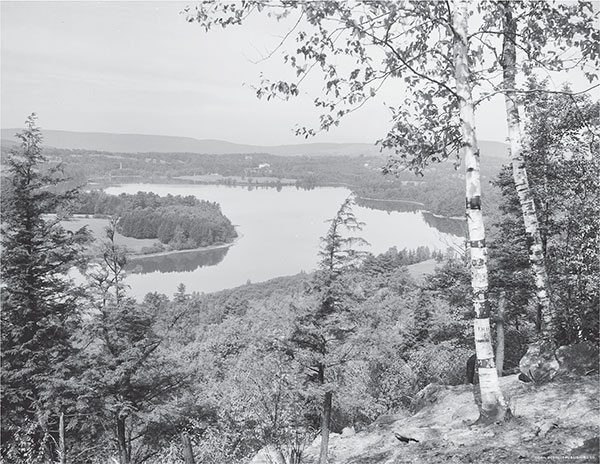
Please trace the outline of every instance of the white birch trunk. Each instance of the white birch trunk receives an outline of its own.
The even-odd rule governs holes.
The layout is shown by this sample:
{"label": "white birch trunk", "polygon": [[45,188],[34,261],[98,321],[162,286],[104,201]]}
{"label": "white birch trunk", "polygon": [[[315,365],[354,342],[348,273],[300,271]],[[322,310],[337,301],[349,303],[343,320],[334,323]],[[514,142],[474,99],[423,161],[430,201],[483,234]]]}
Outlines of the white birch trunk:
{"label": "white birch trunk", "polygon": [[504,34],[501,64],[503,68],[503,82],[510,149],[513,177],[519,202],[521,207],[527,239],[529,259],[535,282],[538,311],[538,320],[543,325],[539,328],[544,338],[550,340],[553,332],[552,325],[553,318],[551,313],[547,288],[547,274],[544,259],[544,255],[535,205],[529,184],[523,154],[523,142],[520,124],[519,108],[517,104],[516,83],[516,22],[513,17],[511,2],[505,2],[503,24]]}
{"label": "white birch trunk", "polygon": [[466,211],[471,262],[471,276],[475,317],[474,325],[476,354],[478,362],[479,385],[481,394],[481,408],[479,421],[485,423],[504,419],[508,409],[500,388],[494,361],[494,355],[491,339],[489,308],[487,297],[488,284],[487,265],[487,252],[485,242],[485,232],[481,204],[481,187],[479,161],[479,153],[475,131],[474,110],[468,65],[467,21],[469,0],[455,0],[453,26],[456,34],[454,48],[456,90],[460,100],[461,133],[463,141],[463,156],[466,173]]}

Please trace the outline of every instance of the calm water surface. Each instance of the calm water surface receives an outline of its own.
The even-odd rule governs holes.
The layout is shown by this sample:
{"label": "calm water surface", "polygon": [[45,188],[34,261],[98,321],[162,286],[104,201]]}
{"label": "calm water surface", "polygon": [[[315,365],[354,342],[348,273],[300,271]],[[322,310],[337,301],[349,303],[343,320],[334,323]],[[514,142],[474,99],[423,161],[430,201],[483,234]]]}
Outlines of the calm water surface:
{"label": "calm water surface", "polygon": [[[194,251],[163,256],[134,259],[126,279],[133,295],[140,298],[147,293],[155,291],[169,295],[174,294],[182,282],[188,291],[209,292],[242,285],[248,282],[260,282],[276,277],[314,270],[317,264],[320,239],[328,230],[327,220],[333,217],[350,191],[344,188],[319,188],[304,190],[285,186],[279,191],[272,188],[255,188],[208,185],[156,184],[128,184],[105,189],[108,194],[153,192],[159,195],[192,195],[200,199],[218,202],[223,212],[234,224],[240,237],[234,245],[228,248],[204,251]],[[432,216],[420,211],[406,212],[388,212],[355,206],[353,210],[358,219],[366,224],[360,235],[371,244],[366,250],[376,254],[384,252],[393,246],[410,249],[420,246],[443,250],[460,243],[462,239],[455,234],[456,228],[442,226],[445,220],[438,224]]]}

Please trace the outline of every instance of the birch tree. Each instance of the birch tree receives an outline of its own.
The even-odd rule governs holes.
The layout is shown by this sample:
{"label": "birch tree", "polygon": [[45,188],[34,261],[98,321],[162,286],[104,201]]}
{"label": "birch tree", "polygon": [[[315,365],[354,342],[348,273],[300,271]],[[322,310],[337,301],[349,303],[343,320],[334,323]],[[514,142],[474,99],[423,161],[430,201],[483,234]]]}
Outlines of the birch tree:
{"label": "birch tree", "polygon": [[[393,152],[384,171],[390,174],[407,168],[419,173],[430,163],[445,160],[453,156],[465,162],[467,188],[467,215],[476,319],[477,347],[480,369],[491,369],[486,381],[481,383],[483,403],[481,419],[503,418],[506,408],[498,386],[489,334],[489,312],[487,308],[487,268],[484,230],[481,212],[481,183],[478,170],[479,158],[473,114],[475,104],[497,93],[510,91],[494,80],[500,56],[492,53],[493,67],[485,55],[496,51],[494,43],[503,37],[510,37],[511,21],[499,2],[485,2],[468,5],[462,2],[420,2],[416,1],[356,2],[251,1],[240,4],[204,3],[195,9],[186,8],[188,21],[198,23],[207,30],[215,26],[225,27],[242,24],[249,15],[262,12],[276,19],[295,17],[295,22],[277,49],[286,50],[285,42],[295,40],[295,51],[283,53],[283,59],[293,70],[296,77],[289,80],[262,80],[256,91],[258,98],[294,98],[300,96],[306,77],[319,72],[323,80],[323,90],[314,100],[315,106],[322,110],[317,129],[302,127],[296,129],[296,134],[307,137],[339,125],[342,119],[377,96],[387,84],[395,83],[397,102],[389,107],[392,115],[391,127],[378,143],[381,148]],[[534,61],[548,53],[544,46],[549,36],[539,27],[544,21],[553,26],[557,18],[564,29],[569,21],[563,8],[545,8],[545,2],[533,2],[524,7],[530,13],[529,36],[523,40]],[[533,264],[539,267],[540,302],[547,304],[543,275],[543,261],[534,259]],[[468,19],[475,11],[480,14],[482,26],[472,32],[468,30]],[[507,47],[505,62],[507,86],[511,78],[511,50]],[[487,27],[499,18],[505,20],[506,30]],[[508,119],[513,130],[518,120],[510,106]],[[588,40],[584,47],[588,56],[598,56]],[[577,26],[584,34],[589,32],[589,24],[585,21]],[[549,33],[555,34],[562,28],[550,27]],[[475,102],[472,94],[476,89],[478,98]]]}
{"label": "birch tree", "polygon": [[465,170],[468,237],[471,261],[471,283],[473,292],[475,345],[477,357],[481,396],[481,420],[485,421],[503,419],[509,409],[500,390],[491,339],[489,304],[487,294],[488,289],[487,252],[485,241],[485,229],[483,220],[481,200],[481,183],[479,163],[479,153],[476,136],[474,108],[469,76],[468,31],[467,19],[469,14],[466,0],[460,0],[453,16],[453,26],[456,36],[454,42],[455,75],[457,92],[460,99],[461,133],[464,146],[464,160]]}
{"label": "birch tree", "polygon": [[[527,235],[529,259],[535,282],[537,305],[537,328],[545,341],[552,341],[555,334],[554,322],[556,315],[550,304],[547,272],[536,207],[529,183],[524,156],[525,142],[521,128],[522,118],[523,94],[533,91],[548,91],[544,88],[519,88],[518,75],[523,77],[536,73],[580,69],[591,82],[595,79],[599,56],[597,44],[600,36],[596,14],[591,3],[586,1],[570,2],[525,2],[501,1],[484,4],[483,26],[476,33],[482,44],[492,52],[488,70],[492,72],[498,65],[502,72],[501,82],[492,84],[489,94],[503,93],[505,105],[513,177]],[[521,78],[521,85],[525,84],[525,79]]]}
{"label": "birch tree", "polygon": [[[526,147],[524,156],[540,223],[542,249],[546,255],[546,264],[552,292],[554,340],[560,345],[576,343],[586,340],[596,341],[598,336],[598,255],[597,236],[599,215],[597,206],[600,187],[600,162],[597,157],[599,136],[598,123],[600,104],[583,95],[574,96],[565,88],[563,93],[534,92],[524,98]],[[522,311],[527,299],[535,294],[533,279],[527,265],[527,241],[522,231],[522,218],[511,175],[505,169],[498,177],[497,185],[502,189],[503,194],[501,227],[504,240],[496,243],[494,254],[502,258],[495,262],[500,277],[495,284],[518,302],[513,311]],[[532,82],[527,88],[543,88],[543,82]]]}
{"label": "birch tree", "polygon": [[500,61],[503,71],[504,97],[509,138],[513,177],[523,217],[525,228],[529,241],[529,259],[535,282],[538,312],[537,323],[538,332],[542,327],[541,322],[544,317],[544,331],[546,338],[550,338],[552,323],[547,286],[547,274],[542,247],[535,204],[533,200],[523,157],[523,140],[520,124],[520,114],[515,93],[516,86],[516,49],[517,27],[510,2],[504,2],[503,28],[504,32],[502,57]]}

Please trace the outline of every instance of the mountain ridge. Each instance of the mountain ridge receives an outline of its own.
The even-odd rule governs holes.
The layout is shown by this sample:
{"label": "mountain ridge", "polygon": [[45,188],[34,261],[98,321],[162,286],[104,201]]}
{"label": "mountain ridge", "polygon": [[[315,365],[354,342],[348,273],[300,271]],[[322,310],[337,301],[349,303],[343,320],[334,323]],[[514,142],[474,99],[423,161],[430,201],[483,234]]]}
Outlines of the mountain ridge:
{"label": "mountain ridge", "polygon": [[[218,154],[246,153],[248,154],[265,153],[282,156],[343,156],[377,155],[381,152],[378,146],[366,143],[329,143],[317,142],[301,144],[290,144],[269,146],[265,145],[242,144],[216,139],[198,139],[190,137],[137,134],[124,134],[101,132],[82,132],[58,130],[41,130],[44,137],[44,145],[51,147],[65,149],[80,149],[124,153],[181,153]],[[502,142],[480,141],[482,151],[490,156],[508,159],[508,146]],[[9,146],[17,141],[15,135],[20,129],[7,128],[1,130],[2,145]]]}

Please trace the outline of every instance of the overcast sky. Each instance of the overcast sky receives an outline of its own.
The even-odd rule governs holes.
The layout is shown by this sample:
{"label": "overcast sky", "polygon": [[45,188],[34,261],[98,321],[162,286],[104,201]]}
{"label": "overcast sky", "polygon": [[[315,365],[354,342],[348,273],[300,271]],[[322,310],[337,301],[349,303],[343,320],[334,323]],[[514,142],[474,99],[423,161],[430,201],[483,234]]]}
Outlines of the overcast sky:
{"label": "overcast sky", "polygon": [[[278,57],[256,63],[278,44],[287,26],[260,18],[241,28],[211,31],[208,35],[197,24],[187,23],[181,11],[187,3],[163,2],[1,2],[1,123],[3,128],[22,127],[26,116],[32,112],[38,113],[40,126],[48,129],[185,136],[203,139],[220,139],[241,143],[268,145],[302,142],[291,131],[298,124],[309,124],[317,122],[317,114],[311,103],[314,95],[304,95],[290,102],[258,101],[251,86],[259,82],[261,72],[276,79],[288,70]],[[390,115],[385,105],[385,97],[368,104],[328,133],[320,135],[311,141],[371,143],[384,136],[389,126]],[[480,140],[505,141],[506,132],[502,101],[498,98],[478,112],[477,126]]]}

